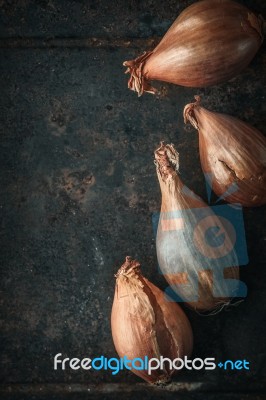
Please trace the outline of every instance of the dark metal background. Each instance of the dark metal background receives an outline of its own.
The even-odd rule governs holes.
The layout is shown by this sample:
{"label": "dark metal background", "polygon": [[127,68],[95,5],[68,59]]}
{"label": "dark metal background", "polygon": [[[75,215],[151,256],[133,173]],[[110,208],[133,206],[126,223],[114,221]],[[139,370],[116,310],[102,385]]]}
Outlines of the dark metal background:
{"label": "dark metal background", "polygon": [[[152,48],[182,10],[194,1],[114,1],[30,0],[12,1],[4,0],[0,3],[1,21],[0,41],[1,111],[1,259],[2,315],[1,398],[9,399],[120,398],[167,399],[263,399],[266,385],[266,348],[265,341],[266,304],[265,239],[265,208],[247,209],[244,213],[250,263],[241,269],[241,277],[248,285],[248,298],[237,307],[213,317],[201,317],[191,311],[186,312],[192,324],[195,338],[194,357],[214,356],[218,359],[248,359],[252,365],[250,371],[225,372],[220,370],[178,374],[173,384],[164,389],[152,388],[132,374],[123,372],[113,377],[110,372],[62,371],[53,371],[53,356],[60,352],[69,357],[116,356],[110,332],[110,314],[114,290],[114,274],[127,254],[141,260],[143,273],[163,290],[167,285],[157,268],[155,245],[151,221],[152,213],[160,209],[160,193],[153,163],[153,151],[161,140],[174,143],[180,154],[180,168],[183,181],[206,200],[205,185],[199,162],[197,133],[183,124],[182,113],[184,105],[193,100],[194,94],[200,94],[204,105],[208,108],[237,116],[265,132],[265,44],[249,67],[236,78],[224,84],[206,89],[192,89],[157,83],[163,94],[159,96],[145,95],[140,98],[128,90],[122,62]],[[265,1],[240,1],[258,13],[265,13]]]}

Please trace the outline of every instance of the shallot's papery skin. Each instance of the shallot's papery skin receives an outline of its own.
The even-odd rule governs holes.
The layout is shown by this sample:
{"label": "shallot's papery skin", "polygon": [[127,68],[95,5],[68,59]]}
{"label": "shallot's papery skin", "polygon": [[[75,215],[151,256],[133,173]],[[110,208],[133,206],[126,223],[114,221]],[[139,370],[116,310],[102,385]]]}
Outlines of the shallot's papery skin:
{"label": "shallot's papery skin", "polygon": [[247,123],[229,115],[212,112],[204,108],[200,104],[200,96],[195,96],[196,102],[185,106],[184,111],[184,117],[185,123],[189,122],[198,130],[199,136],[199,146],[201,165],[204,173],[209,176],[210,183],[215,194],[230,203],[238,203],[245,207],[249,207],[260,206],[266,204],[266,139],[261,132]]}
{"label": "shallot's papery skin", "polygon": [[206,87],[227,81],[241,72],[252,60],[263,41],[263,20],[261,16],[257,16],[244,6],[231,0],[205,0],[199,1],[185,9],[174,22],[161,41],[153,51],[146,52],[134,60],[126,61],[122,64],[127,67],[126,73],[132,74],[127,84],[131,90],[136,91],[140,97],[144,92],[155,93],[156,89],[150,85],[150,80],[156,80],[168,82],[187,87]]}
{"label": "shallot's papery skin", "polygon": [[[159,268],[172,289],[177,295],[180,300],[185,302],[192,308],[200,312],[217,312],[230,303],[231,297],[238,297],[239,279],[238,257],[234,250],[235,237],[234,232],[230,231],[225,221],[218,217],[208,205],[198,196],[184,185],[178,174],[179,164],[179,156],[173,146],[162,144],[155,152],[155,161],[157,174],[162,194],[162,203],[156,238],[156,249]],[[209,246],[205,239],[205,235],[210,228],[214,229],[212,246]],[[224,245],[220,246],[219,240],[225,236]]]}
{"label": "shallot's papery skin", "polygon": [[[121,358],[125,356],[129,359],[139,358],[143,359],[147,355],[149,360],[154,357],[160,359],[160,356],[166,357],[172,360],[176,358],[182,358],[186,355],[188,356],[192,353],[193,341],[193,336],[190,324],[186,316],[179,305],[172,301],[168,301],[164,293],[147,279],[141,275],[139,262],[127,256],[125,262],[118,271],[116,275],[116,283],[115,292],[111,316],[111,326],[113,339],[116,350],[118,354]],[[153,370],[150,376],[147,370],[137,370],[132,368],[132,372],[139,376],[146,381],[157,384],[163,384],[169,382],[174,370],[169,370],[167,361],[163,370],[159,369]]]}

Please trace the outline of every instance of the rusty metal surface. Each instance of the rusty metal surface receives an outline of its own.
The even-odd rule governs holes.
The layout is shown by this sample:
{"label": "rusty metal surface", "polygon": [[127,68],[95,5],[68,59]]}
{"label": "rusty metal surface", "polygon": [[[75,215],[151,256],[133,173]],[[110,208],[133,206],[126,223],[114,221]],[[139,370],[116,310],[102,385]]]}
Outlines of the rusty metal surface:
{"label": "rusty metal surface", "polygon": [[[83,37],[103,37],[112,39],[117,37],[128,38],[148,38],[154,35],[162,36],[179,13],[195,1],[193,0],[181,0],[183,1],[169,0],[162,2],[155,0],[149,0],[145,2],[137,0],[130,0],[126,3],[121,0],[111,3],[106,0],[75,1],[71,0],[20,0],[19,2],[15,0],[0,0],[1,14],[1,20],[0,36],[3,37],[74,37],[78,38]],[[242,0],[241,3],[251,8],[258,13],[262,13],[266,11],[265,3],[261,0]]]}
{"label": "rusty metal surface", "polygon": [[[127,398],[169,398],[195,399],[202,398],[201,389],[195,386],[199,381],[210,387],[203,398],[240,399],[261,399],[265,390],[266,368],[265,322],[266,318],[265,225],[265,208],[244,210],[244,215],[250,263],[247,267],[241,267],[241,276],[248,286],[248,298],[237,307],[212,317],[201,317],[186,308],[195,336],[194,357],[245,358],[251,362],[251,370],[230,373],[226,371],[179,373],[174,382],[186,382],[189,394],[174,385],[172,389],[152,390],[131,373],[123,372],[113,377],[110,372],[53,371],[53,357],[58,351],[69,357],[103,356],[116,357],[110,333],[110,314],[114,289],[114,274],[127,254],[141,260],[143,273],[163,290],[167,286],[157,267],[155,245],[151,221],[152,213],[160,209],[160,194],[153,162],[153,151],[161,140],[174,143],[180,154],[180,169],[183,181],[206,200],[205,186],[199,163],[197,133],[183,124],[182,114],[183,106],[193,99],[194,94],[199,94],[207,108],[237,116],[265,132],[265,43],[249,67],[233,81],[207,89],[191,89],[156,83],[161,92],[159,96],[145,95],[140,98],[128,90],[122,62],[153,46],[153,41],[163,34],[180,10],[194,1],[140,2],[106,2],[41,1],[37,2],[25,0],[21,2],[1,1],[0,73],[1,81],[1,157],[1,261],[2,313],[1,368],[2,396],[9,399],[32,398],[114,398],[118,394]],[[241,1],[253,10],[263,13],[264,1]],[[72,396],[71,385],[77,389]]]}
{"label": "rusty metal surface", "polygon": [[171,384],[163,388],[140,383],[136,383],[132,386],[125,383],[115,384],[114,383],[94,385],[84,384],[33,384],[29,385],[21,384],[11,385],[0,388],[0,392],[5,398],[15,400],[23,398],[32,399],[62,399],[66,398],[77,399],[88,399],[95,398],[108,399],[119,398],[134,399],[137,397],[148,399],[160,399],[195,400],[204,398],[215,399],[218,395],[220,400],[235,400],[240,398],[244,400],[261,400],[266,399],[264,395],[259,393],[265,386],[261,385],[252,387],[248,394],[246,386],[231,387],[229,391],[216,385],[212,385],[201,382],[179,383]]}

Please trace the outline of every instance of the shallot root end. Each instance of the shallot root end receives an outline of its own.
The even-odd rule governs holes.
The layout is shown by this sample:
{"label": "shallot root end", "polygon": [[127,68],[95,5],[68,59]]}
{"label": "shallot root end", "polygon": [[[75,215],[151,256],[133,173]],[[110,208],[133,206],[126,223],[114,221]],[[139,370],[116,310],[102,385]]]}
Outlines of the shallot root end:
{"label": "shallot root end", "polygon": [[125,74],[130,73],[131,75],[128,82],[128,88],[133,91],[137,92],[139,98],[144,92],[153,94],[157,94],[157,90],[150,85],[149,80],[145,76],[143,72],[143,68],[146,60],[153,52],[145,52],[141,56],[133,60],[123,62],[123,66],[127,67]]}

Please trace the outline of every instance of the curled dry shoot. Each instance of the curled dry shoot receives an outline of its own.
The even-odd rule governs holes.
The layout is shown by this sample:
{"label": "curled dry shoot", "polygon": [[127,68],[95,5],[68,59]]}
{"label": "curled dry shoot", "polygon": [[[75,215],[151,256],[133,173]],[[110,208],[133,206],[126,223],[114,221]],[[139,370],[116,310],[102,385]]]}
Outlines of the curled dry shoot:
{"label": "curled dry shoot", "polygon": [[[141,274],[139,262],[127,256],[125,262],[118,271],[116,275],[116,285],[111,317],[111,327],[114,344],[118,354],[121,358],[125,356],[129,359],[149,357],[147,359],[165,357],[172,359],[183,358],[186,354],[188,356],[192,353],[193,339],[190,323],[179,305],[173,302],[167,300],[164,293]],[[173,370],[169,370],[166,362],[163,370],[159,369],[153,370],[150,376],[146,370],[140,370],[132,369],[132,372],[149,382],[159,384],[167,383],[172,375]]]}
{"label": "curled dry shoot", "polygon": [[190,122],[193,127],[198,130],[199,138],[199,147],[201,164],[204,173],[209,175],[211,180],[213,190],[217,196],[222,197],[228,202],[233,203],[238,203],[245,207],[259,206],[266,203],[266,139],[261,132],[248,124],[234,117],[227,115],[209,111],[201,106],[199,96],[195,96],[196,101],[185,106],[184,111],[184,117],[185,123]]}
{"label": "curled dry shoot", "polygon": [[199,1],[185,9],[174,22],[155,49],[147,52],[133,60],[124,62],[123,65],[127,67],[126,73],[130,73],[128,84],[129,89],[137,92],[140,97],[144,92],[155,93],[156,89],[151,86],[150,81],[155,80],[163,81],[187,87],[204,87],[214,85],[229,80],[241,72],[252,60],[262,43],[263,39],[263,20],[261,16],[257,16],[244,6],[231,0],[204,0]]}
{"label": "curled dry shoot", "polygon": [[[158,262],[161,271],[175,293],[192,308],[201,311],[218,311],[230,302],[230,297],[238,297],[239,272],[237,255],[234,249],[235,238],[235,231],[231,229],[231,224],[225,219],[219,218],[207,204],[184,185],[179,176],[179,156],[173,146],[162,144],[155,152],[155,161],[157,173],[162,195],[162,204],[156,238],[156,246]],[[211,232],[211,244],[206,239],[206,233]]]}

